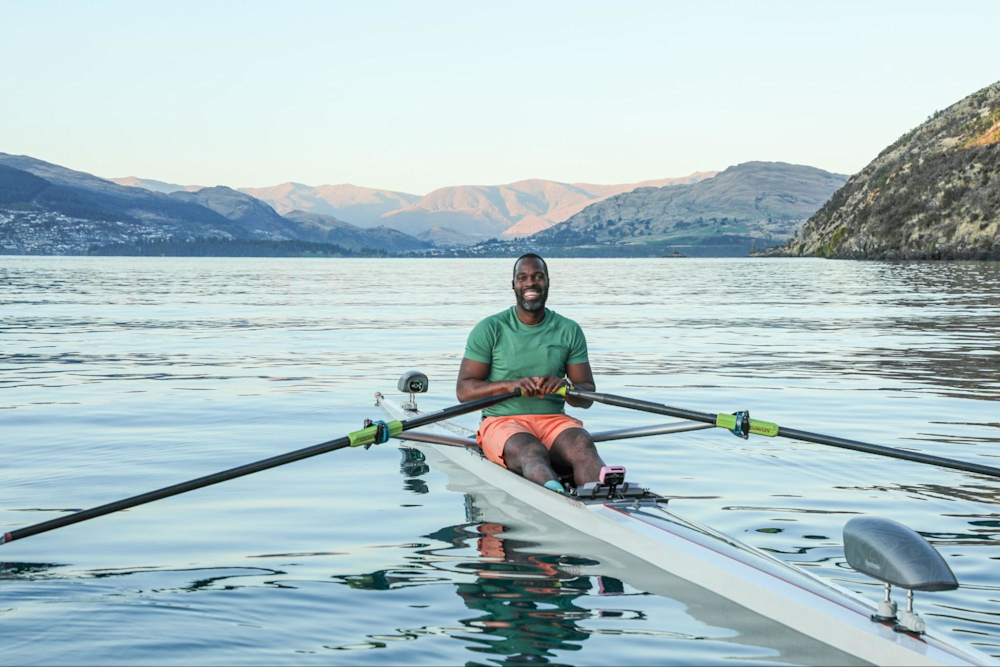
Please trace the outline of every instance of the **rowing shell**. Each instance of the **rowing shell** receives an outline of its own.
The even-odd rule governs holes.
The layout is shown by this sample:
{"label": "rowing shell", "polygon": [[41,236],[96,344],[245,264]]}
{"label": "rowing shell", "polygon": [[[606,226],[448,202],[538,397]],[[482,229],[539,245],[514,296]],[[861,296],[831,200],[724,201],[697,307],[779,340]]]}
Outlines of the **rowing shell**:
{"label": "rowing shell", "polygon": [[[884,665],[964,665],[997,664],[992,658],[969,647],[960,647],[927,633],[918,637],[896,632],[888,625],[871,621],[877,607],[859,595],[818,578],[767,553],[678,515],[667,507],[667,499],[647,491],[640,496],[617,500],[581,499],[549,491],[487,460],[474,445],[472,431],[452,422],[440,422],[425,432],[408,434],[411,446],[439,457],[470,472],[484,482],[529,505],[540,512],[580,532],[625,551],[661,570],[735,603],[763,617],[868,663]],[[378,404],[394,419],[408,419],[422,413],[376,394]]]}

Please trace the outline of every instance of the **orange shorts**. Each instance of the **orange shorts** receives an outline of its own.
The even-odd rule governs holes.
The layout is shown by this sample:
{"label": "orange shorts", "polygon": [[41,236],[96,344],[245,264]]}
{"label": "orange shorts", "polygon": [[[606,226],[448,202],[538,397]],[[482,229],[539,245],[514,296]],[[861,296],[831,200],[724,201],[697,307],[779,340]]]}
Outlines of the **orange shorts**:
{"label": "orange shorts", "polygon": [[476,438],[483,452],[490,461],[506,467],[503,458],[504,445],[511,436],[521,433],[529,433],[535,436],[547,449],[551,449],[556,438],[564,431],[571,428],[583,428],[583,422],[564,414],[526,414],[519,415],[488,417],[482,420]]}

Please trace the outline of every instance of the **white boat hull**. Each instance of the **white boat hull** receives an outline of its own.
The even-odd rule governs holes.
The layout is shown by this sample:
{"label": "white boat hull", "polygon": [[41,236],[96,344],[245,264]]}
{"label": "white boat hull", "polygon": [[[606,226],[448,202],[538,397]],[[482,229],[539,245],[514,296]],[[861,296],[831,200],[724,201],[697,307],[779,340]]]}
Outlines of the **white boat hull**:
{"label": "white boat hull", "polygon": [[[970,648],[958,647],[927,634],[917,637],[894,631],[890,626],[870,620],[876,605],[841,587],[821,580],[773,556],[678,515],[656,500],[585,502],[549,491],[489,461],[476,449],[420,442],[409,445],[460,466],[485,482],[526,503],[546,515],[592,537],[623,550],[661,569],[786,627],[868,663],[884,665],[943,665],[997,664],[989,657]],[[380,404],[397,420],[416,415],[383,398]],[[472,432],[454,424],[442,424],[450,433],[467,438]]]}

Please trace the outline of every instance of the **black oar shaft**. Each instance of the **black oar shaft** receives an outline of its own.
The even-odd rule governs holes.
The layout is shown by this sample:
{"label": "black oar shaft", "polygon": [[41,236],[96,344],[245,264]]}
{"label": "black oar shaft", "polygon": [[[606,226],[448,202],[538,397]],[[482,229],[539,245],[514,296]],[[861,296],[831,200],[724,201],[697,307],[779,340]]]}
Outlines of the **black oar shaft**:
{"label": "black oar shaft", "polygon": [[[792,439],[836,447],[915,462],[929,464],[956,470],[975,473],[1000,478],[1000,468],[889,447],[783,427],[778,427],[777,435]],[[682,409],[632,398],[574,389],[569,389],[566,394],[610,405],[712,424],[716,426],[718,415]]]}
{"label": "black oar shaft", "polygon": [[872,444],[783,427],[779,427],[779,435],[788,438],[899,459],[928,464],[956,470],[975,473],[1000,478],[1000,468],[932,455],[890,447]]}
{"label": "black oar shaft", "polygon": [[716,424],[717,415],[678,408],[632,398],[568,388],[567,395],[578,397],[610,405],[685,419],[707,423],[712,425]]}
{"label": "black oar shaft", "polygon": [[[0,535],[0,544],[27,537],[162,499],[322,454],[352,446],[351,436],[346,436],[290,452],[155,490],[11,531]],[[401,422],[401,430],[408,430],[484,408],[520,395],[520,390],[509,393],[468,402]]]}
{"label": "black oar shaft", "polygon": [[144,504],[257,472],[309,457],[350,446],[349,438],[344,437],[285,454],[273,457],[166,487],[60,517],[12,531],[6,535],[6,541],[20,539]]}

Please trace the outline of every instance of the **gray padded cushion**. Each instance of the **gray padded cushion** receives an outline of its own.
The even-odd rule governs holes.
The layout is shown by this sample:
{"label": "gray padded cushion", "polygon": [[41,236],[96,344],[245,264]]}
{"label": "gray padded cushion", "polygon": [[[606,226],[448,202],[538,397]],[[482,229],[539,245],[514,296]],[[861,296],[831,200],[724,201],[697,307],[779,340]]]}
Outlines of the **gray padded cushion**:
{"label": "gray padded cushion", "polygon": [[848,563],[856,570],[884,582],[910,590],[927,591],[951,590],[958,587],[958,583],[950,568],[937,551],[921,536],[911,529],[895,521],[876,517],[856,517],[847,522],[844,529],[844,547]]}

